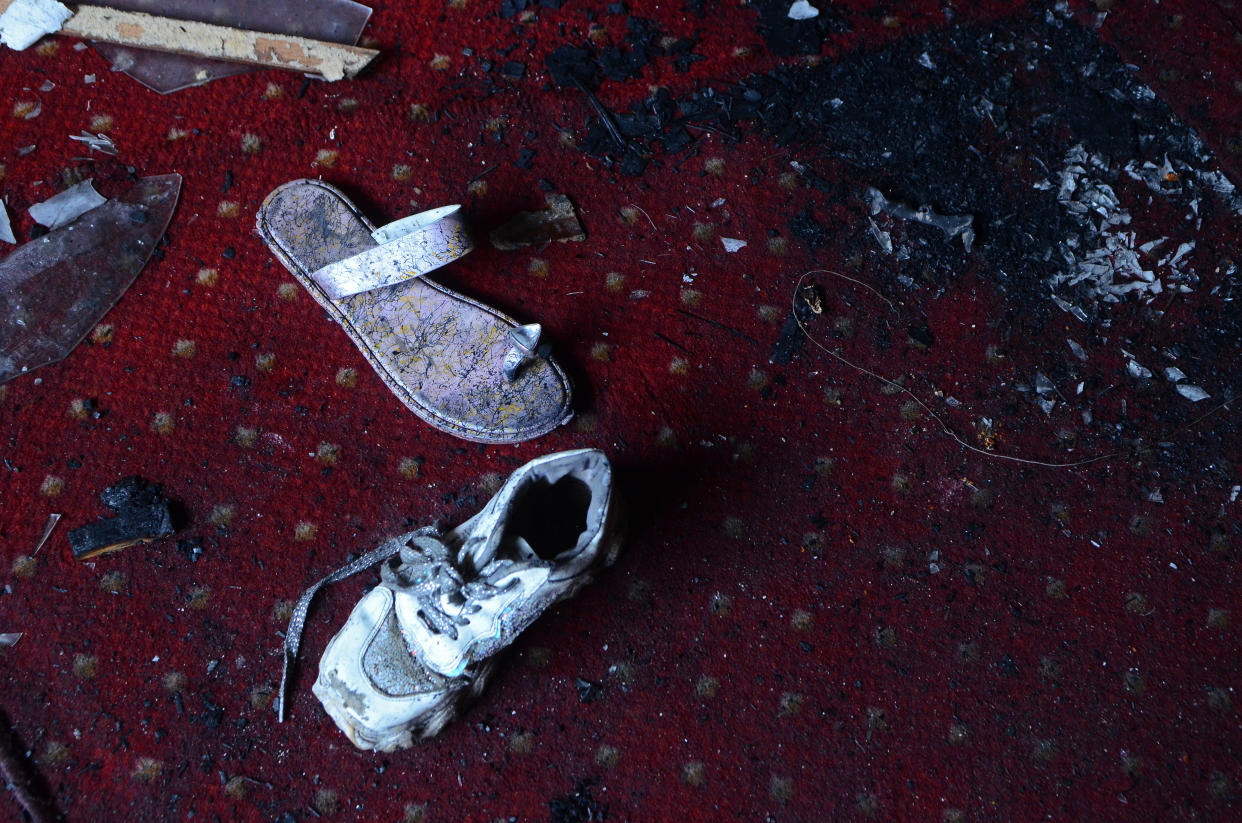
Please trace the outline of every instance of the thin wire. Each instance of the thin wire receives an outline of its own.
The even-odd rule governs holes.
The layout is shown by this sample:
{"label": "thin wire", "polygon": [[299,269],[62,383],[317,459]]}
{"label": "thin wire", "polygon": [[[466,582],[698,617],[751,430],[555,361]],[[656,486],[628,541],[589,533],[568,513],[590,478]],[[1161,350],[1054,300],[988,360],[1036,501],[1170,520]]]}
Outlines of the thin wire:
{"label": "thin wire", "polygon": [[[802,321],[797,310],[797,301],[806,279],[813,274],[830,274],[861,286],[881,297],[895,313],[893,303],[869,285],[834,271],[821,269],[806,272],[800,277],[793,294],[793,317],[806,339],[827,354],[845,365],[874,379],[897,392],[907,395],[939,425],[944,433],[966,450],[993,459],[1049,468],[1073,468],[1115,458],[1125,453],[1120,450],[1076,461],[1054,462],[1035,460],[986,450],[969,443],[951,429],[945,420],[911,390],[898,383],[853,362],[829,348],[812,336]],[[1203,420],[1223,408],[1229,408],[1229,401],[1224,401],[1201,416],[1168,433],[1167,438],[1196,425]],[[1132,454],[1136,455],[1153,449],[1149,447],[1135,450]]]}

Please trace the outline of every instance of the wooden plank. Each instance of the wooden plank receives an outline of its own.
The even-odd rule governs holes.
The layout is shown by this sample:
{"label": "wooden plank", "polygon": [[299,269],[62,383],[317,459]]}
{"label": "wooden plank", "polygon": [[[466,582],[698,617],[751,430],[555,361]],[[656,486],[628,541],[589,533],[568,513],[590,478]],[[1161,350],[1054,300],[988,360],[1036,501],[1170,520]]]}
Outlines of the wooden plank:
{"label": "wooden plank", "polygon": [[[125,46],[294,71],[315,75],[329,81],[352,77],[378,56],[379,51],[288,35],[266,33],[94,6],[80,6],[59,32],[64,35]],[[0,0],[0,14],[7,8],[13,0]]]}

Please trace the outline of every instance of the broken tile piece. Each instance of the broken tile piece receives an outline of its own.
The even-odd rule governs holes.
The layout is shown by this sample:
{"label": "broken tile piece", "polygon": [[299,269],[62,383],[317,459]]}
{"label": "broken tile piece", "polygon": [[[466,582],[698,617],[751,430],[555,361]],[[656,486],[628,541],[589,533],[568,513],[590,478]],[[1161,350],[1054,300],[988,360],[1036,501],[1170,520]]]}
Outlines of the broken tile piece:
{"label": "broken tile piece", "polygon": [[147,543],[173,534],[172,518],[168,500],[161,494],[159,488],[138,477],[129,477],[103,490],[99,498],[116,516],[83,526],[69,532],[70,546],[76,559],[83,560],[141,543]]}
{"label": "broken tile piece", "polygon": [[59,31],[64,22],[72,15],[70,9],[55,0],[14,0],[0,16],[0,41],[14,50],[20,51],[32,45],[43,36]]}
{"label": "broken tile piece", "polygon": [[107,202],[92,186],[92,180],[88,179],[69,188],[40,203],[31,206],[28,211],[36,222],[50,229],[56,229],[66,225],[88,211]]}
{"label": "broken tile piece", "polygon": [[492,245],[498,250],[511,251],[525,246],[540,245],[553,241],[564,242],[581,242],[587,238],[569,198],[562,193],[548,196],[546,210],[538,212],[521,212],[490,234]]}

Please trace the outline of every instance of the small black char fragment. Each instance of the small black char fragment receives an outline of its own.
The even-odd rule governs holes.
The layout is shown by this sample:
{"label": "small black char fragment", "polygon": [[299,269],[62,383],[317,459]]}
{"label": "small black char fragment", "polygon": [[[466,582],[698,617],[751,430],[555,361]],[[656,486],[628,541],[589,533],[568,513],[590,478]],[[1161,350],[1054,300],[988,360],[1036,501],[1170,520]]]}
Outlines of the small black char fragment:
{"label": "small black char fragment", "polygon": [[520,150],[518,159],[515,161],[515,165],[520,168],[525,169],[531,168],[534,156],[535,156],[535,150],[524,148]]}
{"label": "small black char fragment", "polygon": [[223,721],[225,713],[224,707],[215,703],[210,693],[205,693],[202,698],[204,706],[204,712],[196,718],[196,722],[201,722],[208,729],[214,730],[219,728]]}
{"label": "small black char fragment", "polygon": [[597,801],[592,795],[591,787],[596,781],[592,780],[578,780],[572,793],[556,797],[549,801],[550,823],[588,823],[607,820],[608,806]]}
{"label": "small black char fragment", "polygon": [[503,0],[500,6],[499,14],[502,19],[509,19],[514,17],[521,12],[526,10],[530,4],[530,0]]}
{"label": "small black char fragment", "polygon": [[598,683],[587,680],[581,677],[575,677],[575,687],[577,691],[580,702],[585,703],[591,703],[601,698],[603,694],[602,686]]}
{"label": "small black char fragment", "polygon": [[502,68],[502,75],[511,79],[520,79],[526,74],[526,64],[516,61],[509,61],[504,64]]}
{"label": "small black char fragment", "polygon": [[777,365],[786,365],[790,363],[795,355],[804,348],[806,335],[802,328],[809,325],[815,316],[814,311],[806,300],[798,299],[783,325],[780,337],[773,349],[770,359],[771,363]]}
{"label": "small black char fragment", "polygon": [[908,334],[915,343],[929,349],[935,342],[935,336],[924,319],[919,323],[908,328]]}
{"label": "small black char fragment", "polygon": [[817,220],[811,208],[809,206],[789,219],[790,229],[795,236],[807,243],[809,248],[816,249],[825,243],[827,239],[827,231],[823,224]]}
{"label": "small black char fragment", "polygon": [[598,87],[598,68],[592,51],[587,48],[581,48],[565,45],[554,50],[545,58],[545,65],[552,79],[557,85],[568,88],[575,88],[580,85],[588,90]]}
{"label": "small black char fragment", "polygon": [[193,562],[197,562],[203,553],[201,538],[186,538],[188,539],[178,540],[176,544],[177,550]]}
{"label": "small black char fragment", "polygon": [[233,259],[236,255],[236,250],[232,246],[228,246],[223,250],[222,255],[225,259]]}

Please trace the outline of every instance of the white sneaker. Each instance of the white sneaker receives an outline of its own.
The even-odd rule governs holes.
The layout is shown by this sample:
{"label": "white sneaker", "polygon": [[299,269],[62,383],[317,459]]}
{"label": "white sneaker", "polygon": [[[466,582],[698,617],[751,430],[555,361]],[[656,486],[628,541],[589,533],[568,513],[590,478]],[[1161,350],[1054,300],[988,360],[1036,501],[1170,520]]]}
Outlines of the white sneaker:
{"label": "white sneaker", "polygon": [[422,529],[391,540],[312,585],[297,602],[284,643],[285,666],[277,708],[283,721],[290,672],[297,657],[303,625],[312,599],[324,584],[335,582],[381,562],[381,584],[362,598],[323,654],[313,691],[334,721],[359,749],[392,751],[438,733],[468,700],[481,693],[494,665],[494,656],[552,604],[575,594],[602,567],[615,561],[619,543],[609,461],[599,450],[578,450],[541,457],[518,469],[478,514],[441,537],[434,529]]}
{"label": "white sneaker", "polygon": [[426,667],[450,678],[461,675],[476,662],[489,658],[505,647],[553,603],[572,596],[592,579],[596,570],[614,562],[619,546],[610,464],[602,451],[590,449],[553,454],[532,461],[516,470],[490,502],[477,514],[439,539],[417,535],[380,569],[385,585],[394,590],[394,610],[404,638]]}
{"label": "white sneaker", "polygon": [[389,752],[412,745],[417,740],[434,736],[456,717],[462,705],[482,693],[493,665],[488,661],[454,678],[446,678],[423,667],[405,644],[393,613],[393,592],[381,585],[362,598],[324,652],[313,691],[329,715],[355,746],[361,749]]}

